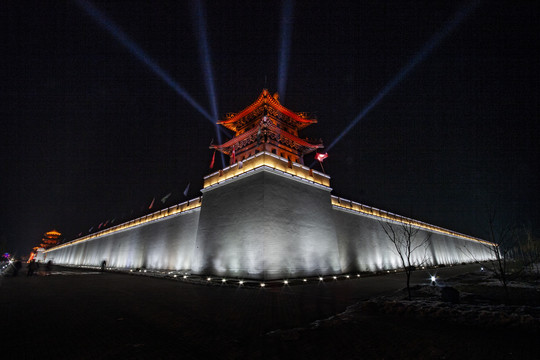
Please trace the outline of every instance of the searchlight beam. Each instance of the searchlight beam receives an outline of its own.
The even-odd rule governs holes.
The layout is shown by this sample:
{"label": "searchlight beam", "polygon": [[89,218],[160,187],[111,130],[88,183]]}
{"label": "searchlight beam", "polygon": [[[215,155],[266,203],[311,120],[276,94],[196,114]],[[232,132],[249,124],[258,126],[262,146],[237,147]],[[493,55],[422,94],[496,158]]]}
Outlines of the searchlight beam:
{"label": "searchlight beam", "polygon": [[76,0],[76,3],[101,27],[109,33],[140,61],[149,68],[178,94],[181,96],[203,116],[215,125],[215,121],[191,96],[186,90],[175,81],[126,34],[111,20],[106,17],[101,11],[88,1],[84,0]]}
{"label": "searchlight beam", "polygon": [[327,151],[334,147],[359,121],[363,118],[399,83],[439,45],[449,34],[453,32],[460,23],[478,6],[479,2],[476,1],[457,11],[453,18],[438,32],[430,38],[430,39],[422,48],[414,58],[405,66],[398,73],[368,104],[331,143],[325,150]]}

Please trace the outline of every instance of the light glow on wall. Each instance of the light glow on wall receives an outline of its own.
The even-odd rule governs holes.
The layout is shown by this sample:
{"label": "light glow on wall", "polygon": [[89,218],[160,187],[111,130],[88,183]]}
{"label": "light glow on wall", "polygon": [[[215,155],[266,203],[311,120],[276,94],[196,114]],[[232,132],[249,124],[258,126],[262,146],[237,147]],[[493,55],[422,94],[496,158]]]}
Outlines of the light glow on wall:
{"label": "light glow on wall", "polygon": [[441,233],[447,235],[488,245],[496,245],[487,241],[436,226],[388,212],[372,207],[367,206],[356,202],[340,198],[336,196],[331,196],[332,205],[341,208],[373,216],[382,219],[414,226],[428,231]]}
{"label": "light glow on wall", "polygon": [[265,166],[307,181],[327,187],[330,187],[330,177],[324,174],[297,163],[287,161],[287,160],[269,152],[260,152],[248,158],[242,162],[240,167],[240,162],[236,163],[217,172],[210,174],[204,178],[204,189],[211,187],[259,168]]}
{"label": "light glow on wall", "polygon": [[183,203],[143,216],[96,233],[85,236],[60,245],[45,251],[45,253],[63,248],[98,238],[107,235],[128,229],[154,221],[155,221],[197,208],[201,207],[202,203],[202,197],[198,197]]}

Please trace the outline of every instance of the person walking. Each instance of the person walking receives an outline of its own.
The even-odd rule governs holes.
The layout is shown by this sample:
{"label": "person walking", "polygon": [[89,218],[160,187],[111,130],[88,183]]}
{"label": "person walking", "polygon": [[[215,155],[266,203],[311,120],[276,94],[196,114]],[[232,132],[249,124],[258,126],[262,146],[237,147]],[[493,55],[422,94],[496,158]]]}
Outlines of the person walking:
{"label": "person walking", "polygon": [[36,267],[35,260],[33,259],[28,263],[27,276],[32,276],[34,272]]}

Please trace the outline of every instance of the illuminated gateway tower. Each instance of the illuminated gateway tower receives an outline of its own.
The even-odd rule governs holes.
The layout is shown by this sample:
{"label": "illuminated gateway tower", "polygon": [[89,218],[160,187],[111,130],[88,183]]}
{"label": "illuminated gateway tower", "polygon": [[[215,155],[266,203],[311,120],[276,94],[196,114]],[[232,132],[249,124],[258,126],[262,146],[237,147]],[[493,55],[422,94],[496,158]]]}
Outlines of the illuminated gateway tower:
{"label": "illuminated gateway tower", "polygon": [[314,119],[308,119],[306,113],[295,113],[284,107],[279,103],[277,93],[272,96],[264,89],[256,102],[237,114],[228,114],[226,120],[217,122],[236,133],[234,138],[222,145],[215,145],[211,147],[231,157],[231,164],[237,160],[242,161],[260,152],[264,151],[275,154],[290,161],[303,164],[303,156],[317,149],[322,147],[321,141],[316,141],[298,138],[298,131],[318,121]]}
{"label": "illuminated gateway tower", "polygon": [[427,264],[451,264],[472,260],[464,253],[473,253],[476,259],[487,259],[490,255],[484,246],[485,241],[357,203],[331,195],[330,177],[303,165],[303,156],[322,147],[321,141],[300,138],[297,131],[317,122],[303,113],[294,113],[280,104],[277,94],[272,96],[265,89],[255,102],[237,114],[229,114],[220,124],[235,132],[235,137],[226,143],[210,146],[230,157],[230,166],[204,177],[203,196],[58,246],[45,252],[46,258],[60,264],[98,266],[104,262],[111,267],[123,269],[141,268],[182,271],[189,274],[226,276],[241,279],[280,279],[326,275],[334,275],[399,268],[401,264],[381,226],[382,221],[397,225],[410,224],[419,229],[418,242],[430,235],[427,251],[415,253],[417,262],[424,261],[427,255]]}

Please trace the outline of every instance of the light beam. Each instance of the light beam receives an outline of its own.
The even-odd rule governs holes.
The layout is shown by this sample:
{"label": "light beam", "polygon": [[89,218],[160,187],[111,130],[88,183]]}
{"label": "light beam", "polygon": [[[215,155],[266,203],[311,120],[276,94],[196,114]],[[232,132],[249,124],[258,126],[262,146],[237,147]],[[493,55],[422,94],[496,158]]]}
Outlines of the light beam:
{"label": "light beam", "polygon": [[[191,1],[191,7],[195,25],[195,32],[198,38],[199,55],[203,66],[203,72],[210,103],[213,120],[216,130],[217,137],[219,144],[222,144],[222,139],[218,123],[218,113],[217,98],[214,83],[214,78],[212,68],[210,49],[208,43],[206,16],[203,0]],[[221,151],[220,154],[223,168],[226,167],[224,155]]]}
{"label": "light beam", "polygon": [[354,119],[332,142],[325,150],[328,151],[333,147],[364,117],[399,83],[440,44],[440,42],[448,36],[478,5],[480,1],[476,1],[460,9],[456,13],[453,17],[441,30],[431,37],[429,41],[425,44],[415,57],[405,66],[398,73],[368,104]]}
{"label": "light beam", "polygon": [[278,83],[278,93],[280,97],[282,103],[285,98],[286,87],[287,83],[288,67],[292,29],[294,1],[292,0],[283,0],[282,6],[280,30],[281,37],[280,38],[279,64]]}
{"label": "light beam", "polygon": [[78,5],[100,26],[108,32],[127,49],[140,61],[153,71],[160,78],[181,96],[203,116],[215,125],[215,123],[211,116],[195,101],[186,90],[175,81],[152,59],[111,20],[107,18],[104,14],[91,3],[85,0],[75,0]]}

